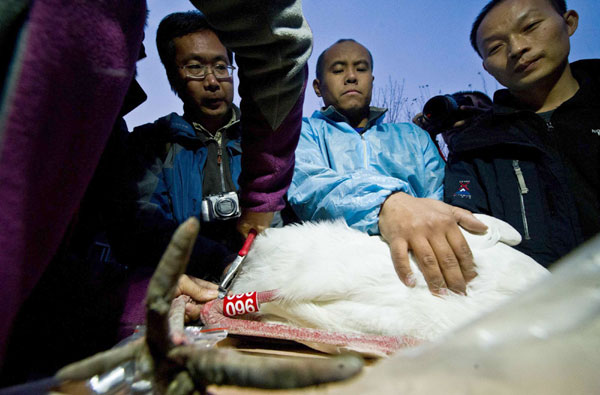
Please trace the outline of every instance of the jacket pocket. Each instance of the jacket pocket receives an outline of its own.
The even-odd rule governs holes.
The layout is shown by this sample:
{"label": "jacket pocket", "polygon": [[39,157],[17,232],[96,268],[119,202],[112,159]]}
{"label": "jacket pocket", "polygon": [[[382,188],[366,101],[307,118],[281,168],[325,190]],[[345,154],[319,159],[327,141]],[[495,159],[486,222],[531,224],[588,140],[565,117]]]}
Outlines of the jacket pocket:
{"label": "jacket pocket", "polygon": [[531,239],[529,232],[526,211],[524,203],[524,195],[529,192],[521,169],[518,160],[513,160],[512,163],[515,174],[518,182],[520,203],[521,213],[524,231],[524,237],[527,241]]}

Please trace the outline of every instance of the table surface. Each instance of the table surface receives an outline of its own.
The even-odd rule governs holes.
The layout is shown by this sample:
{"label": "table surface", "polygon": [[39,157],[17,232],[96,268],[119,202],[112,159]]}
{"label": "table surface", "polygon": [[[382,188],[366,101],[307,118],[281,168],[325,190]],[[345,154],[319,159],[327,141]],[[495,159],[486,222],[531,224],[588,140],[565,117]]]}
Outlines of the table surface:
{"label": "table surface", "polygon": [[[293,341],[276,339],[253,337],[234,335],[229,335],[227,338],[218,343],[218,347],[235,349],[241,352],[256,355],[274,356],[282,358],[328,358],[329,355],[312,349],[302,344]],[[212,385],[208,387],[208,392],[213,395],[254,395],[275,394],[279,395],[296,394],[322,394],[325,390],[343,386],[345,382],[339,383],[323,384],[302,389],[288,390],[267,390],[227,386],[218,386]],[[376,358],[365,358],[365,366],[361,375],[380,360]],[[347,382],[355,380],[352,379]]]}

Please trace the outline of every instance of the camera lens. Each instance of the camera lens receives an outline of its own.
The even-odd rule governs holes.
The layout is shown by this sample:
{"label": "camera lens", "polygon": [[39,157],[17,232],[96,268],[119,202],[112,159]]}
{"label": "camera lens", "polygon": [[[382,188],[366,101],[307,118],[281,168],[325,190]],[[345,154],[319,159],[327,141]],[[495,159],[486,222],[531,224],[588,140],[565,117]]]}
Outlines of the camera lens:
{"label": "camera lens", "polygon": [[423,110],[423,115],[434,127],[447,129],[453,127],[454,123],[460,120],[468,118],[468,113],[464,113],[459,110],[462,105],[473,106],[473,100],[467,95],[459,93],[451,95],[443,95],[435,96],[425,103]]}
{"label": "camera lens", "polygon": [[218,215],[222,217],[226,217],[231,216],[236,213],[237,207],[236,203],[230,198],[226,198],[219,200],[215,205],[215,211]]}
{"label": "camera lens", "polygon": [[432,98],[424,105],[423,112],[424,116],[432,123],[436,125],[442,125],[447,118],[453,113],[458,110],[458,104],[456,100],[452,96],[448,95],[440,95]]}

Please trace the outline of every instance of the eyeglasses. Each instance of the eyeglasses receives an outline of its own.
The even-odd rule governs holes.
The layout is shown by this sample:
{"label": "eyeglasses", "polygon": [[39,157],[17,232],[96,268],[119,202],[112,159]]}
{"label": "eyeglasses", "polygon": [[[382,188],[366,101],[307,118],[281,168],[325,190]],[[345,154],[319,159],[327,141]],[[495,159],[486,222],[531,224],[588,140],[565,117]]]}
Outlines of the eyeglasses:
{"label": "eyeglasses", "polygon": [[192,64],[181,66],[179,68],[184,70],[188,78],[194,79],[201,80],[205,79],[211,72],[218,81],[225,80],[231,78],[233,72],[236,68],[232,65],[218,64],[214,65]]}

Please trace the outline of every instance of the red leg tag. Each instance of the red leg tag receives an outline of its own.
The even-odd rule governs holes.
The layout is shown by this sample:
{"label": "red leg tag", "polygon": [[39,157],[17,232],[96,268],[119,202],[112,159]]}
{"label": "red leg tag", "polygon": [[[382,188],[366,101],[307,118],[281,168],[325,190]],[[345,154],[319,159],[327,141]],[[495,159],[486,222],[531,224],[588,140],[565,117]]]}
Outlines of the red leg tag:
{"label": "red leg tag", "polygon": [[223,307],[223,314],[227,317],[232,317],[237,315],[241,315],[249,313],[253,313],[258,312],[259,308],[257,298],[257,292],[249,292],[242,294],[230,295],[225,297]]}

